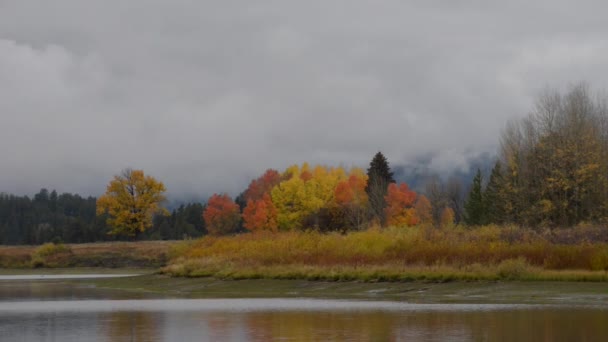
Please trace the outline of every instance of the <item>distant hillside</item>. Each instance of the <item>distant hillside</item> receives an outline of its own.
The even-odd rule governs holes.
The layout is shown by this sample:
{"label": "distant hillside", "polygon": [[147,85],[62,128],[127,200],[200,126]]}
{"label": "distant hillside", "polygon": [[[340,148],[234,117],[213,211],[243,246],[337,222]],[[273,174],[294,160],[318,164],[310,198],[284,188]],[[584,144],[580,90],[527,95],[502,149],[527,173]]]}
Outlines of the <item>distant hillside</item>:
{"label": "distant hillside", "polygon": [[409,164],[392,166],[395,178],[399,182],[404,182],[408,184],[410,188],[420,193],[424,193],[426,184],[429,179],[434,176],[438,176],[441,180],[446,181],[449,177],[454,177],[460,180],[464,187],[464,189],[468,189],[477,170],[480,169],[484,175],[489,175],[496,159],[495,155],[488,153],[483,153],[468,160],[468,168],[464,170],[460,168],[454,168],[447,170],[436,170],[431,167],[432,158],[429,156],[421,157]]}

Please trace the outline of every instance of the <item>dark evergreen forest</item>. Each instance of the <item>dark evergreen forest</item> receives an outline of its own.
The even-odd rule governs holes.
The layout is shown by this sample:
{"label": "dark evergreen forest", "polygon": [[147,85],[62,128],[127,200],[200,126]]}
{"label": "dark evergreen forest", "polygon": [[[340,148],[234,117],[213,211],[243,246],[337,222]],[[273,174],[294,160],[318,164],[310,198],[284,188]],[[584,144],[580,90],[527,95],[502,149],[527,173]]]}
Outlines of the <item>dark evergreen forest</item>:
{"label": "dark evergreen forest", "polygon": [[[0,193],[0,244],[9,245],[29,244],[34,245],[50,242],[81,243],[92,242],[126,240],[134,240],[128,237],[108,234],[110,228],[106,223],[107,216],[96,216],[96,198],[67,193],[59,194],[54,190],[42,189],[32,197]],[[201,203],[189,203],[174,209],[169,216],[155,216],[153,227],[134,238],[140,240],[170,240],[201,236],[206,232],[202,214],[204,207]]]}

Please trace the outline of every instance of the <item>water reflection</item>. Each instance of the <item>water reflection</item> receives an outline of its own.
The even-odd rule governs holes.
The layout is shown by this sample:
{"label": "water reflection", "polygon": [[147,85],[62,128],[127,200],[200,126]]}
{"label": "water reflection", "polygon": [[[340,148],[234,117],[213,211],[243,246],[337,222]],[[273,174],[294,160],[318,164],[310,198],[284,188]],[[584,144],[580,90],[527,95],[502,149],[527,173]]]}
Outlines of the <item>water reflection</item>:
{"label": "water reflection", "polygon": [[608,318],[608,313],[604,311],[595,312],[560,310],[547,310],[482,311],[470,312],[409,312],[397,313],[383,312],[338,314],[340,313],[256,313],[248,316],[248,340],[253,341],[283,340],[306,341],[320,341],[324,340],[343,341],[447,341],[561,341],[605,341],[608,336],[608,328],[605,323]]}
{"label": "water reflection", "polygon": [[541,305],[424,304],[358,301],[296,299],[133,299],[131,295],[78,286],[45,282],[0,284],[0,341],[233,341],[409,341],[413,340],[436,341],[489,341],[504,340],[527,341],[608,341],[608,310],[604,307],[566,307]]}
{"label": "water reflection", "polygon": [[120,311],[102,315],[99,318],[102,324],[97,329],[107,342],[120,341],[163,341],[160,338],[162,331],[160,328],[165,325],[163,322],[165,318],[163,314],[159,313],[141,312],[120,312]]}
{"label": "water reflection", "polygon": [[[297,310],[298,300],[226,300],[223,308],[218,304],[222,300],[177,300],[108,301],[110,305],[97,308],[90,306],[101,301],[41,301],[42,312],[35,312],[33,302],[0,303],[0,335],[3,341],[270,341],[274,340],[293,341],[407,341],[414,340],[437,341],[489,341],[502,340],[535,341],[543,340],[560,341],[608,340],[608,310],[590,307],[569,308],[550,306],[510,306],[496,305],[484,306],[418,305],[391,303],[378,303],[378,309],[373,309],[358,302],[332,301],[319,301],[321,309],[315,310],[311,306],[315,301],[303,300],[303,310]],[[140,305],[129,310],[129,303],[149,302],[152,306]],[[185,302],[195,303],[183,311],[176,309]],[[57,304],[56,310],[47,309],[53,304]],[[123,305],[111,306],[120,301]],[[212,301],[212,305],[206,306],[207,301]],[[194,309],[197,304],[201,310]]]}

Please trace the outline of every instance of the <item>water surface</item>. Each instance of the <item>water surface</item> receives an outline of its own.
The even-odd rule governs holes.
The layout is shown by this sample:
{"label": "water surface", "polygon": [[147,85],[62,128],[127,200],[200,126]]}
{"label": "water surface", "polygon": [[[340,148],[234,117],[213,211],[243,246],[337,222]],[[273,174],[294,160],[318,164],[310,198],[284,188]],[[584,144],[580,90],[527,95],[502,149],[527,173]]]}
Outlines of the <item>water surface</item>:
{"label": "water surface", "polygon": [[537,341],[541,340],[562,341],[608,341],[608,311],[604,305],[572,306],[568,305],[474,304],[416,304],[403,302],[306,299],[249,299],[175,299],[153,294],[146,295],[100,289],[82,284],[56,281],[0,281],[0,341],[274,341],[449,341]]}

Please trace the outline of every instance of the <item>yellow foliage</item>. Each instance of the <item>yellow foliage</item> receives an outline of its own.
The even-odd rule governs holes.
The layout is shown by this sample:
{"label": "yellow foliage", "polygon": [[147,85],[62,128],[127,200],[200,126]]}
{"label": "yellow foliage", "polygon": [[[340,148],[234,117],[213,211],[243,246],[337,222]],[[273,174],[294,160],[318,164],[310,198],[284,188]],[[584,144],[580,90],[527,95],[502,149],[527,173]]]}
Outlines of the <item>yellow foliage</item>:
{"label": "yellow foliage", "polygon": [[124,234],[129,236],[133,236],[143,231],[152,226],[152,221],[154,214],[168,214],[167,210],[160,207],[160,203],[166,199],[163,194],[166,190],[164,185],[150,176],[146,176],[142,170],[135,170],[127,169],[120,175],[115,176],[107,187],[106,193],[97,200],[97,215],[108,213],[109,217],[107,223],[114,228],[109,234]]}
{"label": "yellow foliage", "polygon": [[284,173],[286,179],[273,189],[271,193],[272,201],[277,210],[277,221],[280,229],[284,230],[297,229],[302,228],[302,221],[306,216],[316,212],[334,201],[334,190],[339,182],[346,179],[346,172],[341,168],[329,168],[322,166],[315,166],[311,172],[309,167],[306,163],[300,168],[296,165],[289,167]]}

